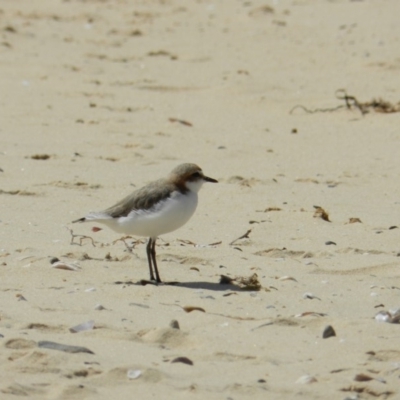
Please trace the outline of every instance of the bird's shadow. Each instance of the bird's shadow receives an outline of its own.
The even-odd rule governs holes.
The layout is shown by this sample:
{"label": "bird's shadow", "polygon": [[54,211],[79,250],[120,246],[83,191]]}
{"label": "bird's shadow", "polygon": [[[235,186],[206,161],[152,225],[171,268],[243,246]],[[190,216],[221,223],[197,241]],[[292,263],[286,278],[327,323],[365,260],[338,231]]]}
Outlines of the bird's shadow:
{"label": "bird's shadow", "polygon": [[237,291],[242,289],[238,286],[233,284],[224,284],[211,282],[199,281],[196,281],[192,282],[170,282],[172,283],[167,282],[166,285],[170,285],[178,287],[186,288],[191,289],[200,289],[216,291]]}
{"label": "bird's shadow", "polygon": [[238,286],[234,284],[225,284],[210,282],[201,281],[185,282],[181,282],[173,281],[169,282],[157,283],[153,281],[145,280],[141,280],[137,282],[129,281],[124,282],[120,281],[114,282],[114,284],[124,285],[131,286],[131,285],[140,286],[152,285],[161,287],[166,286],[171,286],[184,288],[191,289],[200,289],[214,291],[221,291],[219,292],[228,291],[241,291],[242,289]]}

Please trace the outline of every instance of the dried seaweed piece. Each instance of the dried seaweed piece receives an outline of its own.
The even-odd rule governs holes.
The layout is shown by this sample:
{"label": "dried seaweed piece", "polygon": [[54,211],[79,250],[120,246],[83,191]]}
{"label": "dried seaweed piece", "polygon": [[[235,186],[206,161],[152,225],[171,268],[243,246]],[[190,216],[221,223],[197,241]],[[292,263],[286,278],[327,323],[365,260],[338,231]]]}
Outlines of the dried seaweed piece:
{"label": "dried seaweed piece", "polygon": [[363,116],[371,111],[383,113],[391,113],[400,112],[400,102],[394,104],[381,98],[375,99],[374,97],[371,101],[365,102],[361,102],[354,96],[348,95],[345,89],[338,89],[335,93],[337,99],[346,101],[344,102],[346,103],[332,108],[319,108],[311,110],[302,105],[297,105],[291,109],[289,113],[292,114],[297,108],[303,109],[307,113],[328,112],[332,112],[344,108],[349,109],[347,110],[358,109]]}
{"label": "dried seaweed piece", "polygon": [[256,17],[274,13],[274,8],[268,5],[262,5],[264,6],[256,7],[247,14],[251,17]]}
{"label": "dried seaweed piece", "polygon": [[[89,239],[94,247],[96,247],[95,242],[92,237],[84,235],[82,235],[74,234],[72,229],[69,229],[67,226],[66,229],[70,232],[71,236],[71,241],[70,243],[71,245],[75,244],[79,244],[79,246],[82,246],[82,241],[86,239]],[[75,238],[79,238],[79,243],[77,243],[75,242]]]}
{"label": "dried seaweed piece", "polygon": [[195,247],[202,248],[210,247],[218,245],[222,243],[222,241],[220,241],[208,244],[202,245],[204,244],[196,244],[196,243],[186,239],[178,239],[176,240],[180,242],[184,245],[186,244],[191,245]]}
{"label": "dried seaweed piece", "polygon": [[228,297],[232,295],[237,295],[237,292],[231,292],[229,293],[223,294],[223,297]]}
{"label": "dried seaweed piece", "polygon": [[174,359],[170,362],[173,363],[183,363],[189,365],[194,365],[193,361],[186,357],[178,357]]}
{"label": "dried seaweed piece", "polygon": [[374,379],[374,378],[368,375],[361,373],[362,374],[357,374],[354,378],[355,381],[362,382],[370,381]]}
{"label": "dried seaweed piece", "polygon": [[205,310],[203,308],[194,306],[183,306],[182,308],[185,312],[189,313],[193,311],[200,311],[205,313]]}
{"label": "dried seaweed piece", "polygon": [[320,218],[328,222],[332,222],[329,219],[329,215],[322,207],[318,206],[314,206],[315,210],[316,209],[314,214],[313,217],[316,218]]}
{"label": "dried seaweed piece", "polygon": [[128,252],[132,253],[133,249],[135,248],[137,244],[139,244],[143,243],[143,240],[138,239],[140,240],[133,241],[131,246],[130,247],[126,241],[126,239],[132,239],[132,236],[127,235],[113,241],[112,243],[113,245],[119,241],[122,241],[126,247],[126,248],[128,251]]}
{"label": "dried seaweed piece", "polygon": [[23,190],[12,190],[8,191],[0,189],[0,194],[18,195],[23,196],[34,196],[38,194],[34,192],[31,192]]}
{"label": "dried seaweed piece", "polygon": [[317,180],[313,178],[299,178],[295,180],[295,182],[304,183],[311,183],[317,184],[321,183]]}
{"label": "dried seaweed piece", "polygon": [[349,218],[349,220],[347,224],[359,223],[363,223],[362,222],[359,218],[354,217],[356,218],[352,217],[354,218]]}
{"label": "dried seaweed piece", "polygon": [[258,279],[258,275],[255,273],[248,277],[238,277],[234,278],[233,283],[237,284],[242,290],[251,291],[257,291],[261,290],[262,286]]}
{"label": "dried seaweed piece", "polygon": [[169,121],[173,123],[176,122],[177,122],[183,125],[190,127],[194,126],[193,125],[192,123],[187,121],[175,118],[169,118]]}
{"label": "dried seaweed piece", "polygon": [[323,317],[328,315],[326,313],[322,313],[309,311],[310,312],[304,312],[300,314],[295,315],[294,317],[297,318],[307,316],[314,316]]}
{"label": "dried seaweed piece", "polygon": [[321,300],[320,298],[309,292],[307,292],[303,294],[303,298],[306,299],[316,299]]}
{"label": "dried seaweed piece", "polygon": [[365,393],[377,398],[382,398],[387,399],[392,395],[395,393],[391,391],[378,392],[371,389],[367,387],[357,387],[353,385],[348,386],[350,387],[341,388],[340,390],[344,392],[348,392]]}
{"label": "dried seaweed piece", "polygon": [[241,277],[236,279],[236,281],[240,287],[244,290],[254,291],[258,291],[262,288],[261,284],[258,279],[258,275],[255,272],[253,275],[247,278],[248,277]]}
{"label": "dried seaweed piece", "polygon": [[46,160],[51,158],[51,156],[47,154],[37,154],[33,155],[29,158],[36,160]]}
{"label": "dried seaweed piece", "polygon": [[258,279],[258,275],[255,273],[249,277],[237,276],[233,278],[229,277],[225,275],[221,275],[219,284],[232,285],[240,286],[238,287],[243,290],[253,291],[257,291],[261,290],[262,286],[259,281]]}

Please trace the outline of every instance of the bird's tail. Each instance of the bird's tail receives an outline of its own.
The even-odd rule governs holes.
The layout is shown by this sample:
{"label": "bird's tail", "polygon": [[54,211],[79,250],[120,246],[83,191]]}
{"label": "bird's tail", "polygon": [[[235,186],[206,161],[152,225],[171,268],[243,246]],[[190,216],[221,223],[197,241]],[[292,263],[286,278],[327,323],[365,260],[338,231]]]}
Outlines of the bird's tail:
{"label": "bird's tail", "polygon": [[79,222],[79,223],[91,221],[98,221],[103,222],[109,220],[113,220],[113,218],[109,215],[103,212],[93,212],[86,215],[86,216],[76,220],[72,221],[72,223],[76,223]]}
{"label": "bird's tail", "polygon": [[86,217],[85,217],[72,221],[72,223],[79,223],[77,222],[81,223],[87,221]]}

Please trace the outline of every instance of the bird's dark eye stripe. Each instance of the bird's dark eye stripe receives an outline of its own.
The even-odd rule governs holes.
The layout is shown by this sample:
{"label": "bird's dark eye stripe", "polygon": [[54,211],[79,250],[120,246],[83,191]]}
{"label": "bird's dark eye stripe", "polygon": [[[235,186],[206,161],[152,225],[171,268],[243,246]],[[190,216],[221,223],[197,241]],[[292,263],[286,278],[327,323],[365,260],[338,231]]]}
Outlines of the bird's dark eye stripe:
{"label": "bird's dark eye stripe", "polygon": [[194,178],[198,178],[202,176],[201,175],[200,172],[196,172],[192,174],[193,179]]}

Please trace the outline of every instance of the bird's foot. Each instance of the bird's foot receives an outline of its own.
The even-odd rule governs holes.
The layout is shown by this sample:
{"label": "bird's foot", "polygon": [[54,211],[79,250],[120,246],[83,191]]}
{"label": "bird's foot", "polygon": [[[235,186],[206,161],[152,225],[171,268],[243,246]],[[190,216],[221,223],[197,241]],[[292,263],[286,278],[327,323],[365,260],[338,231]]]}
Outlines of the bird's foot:
{"label": "bird's foot", "polygon": [[144,286],[150,284],[157,286],[168,285],[176,285],[180,283],[176,281],[166,282],[158,281],[154,279],[147,280],[143,279],[139,281],[140,284]]}
{"label": "bird's foot", "polygon": [[156,279],[145,280],[147,279],[143,279],[139,281],[140,284],[144,286],[148,284],[151,284],[157,286],[161,284],[162,286],[163,282],[155,280]]}

